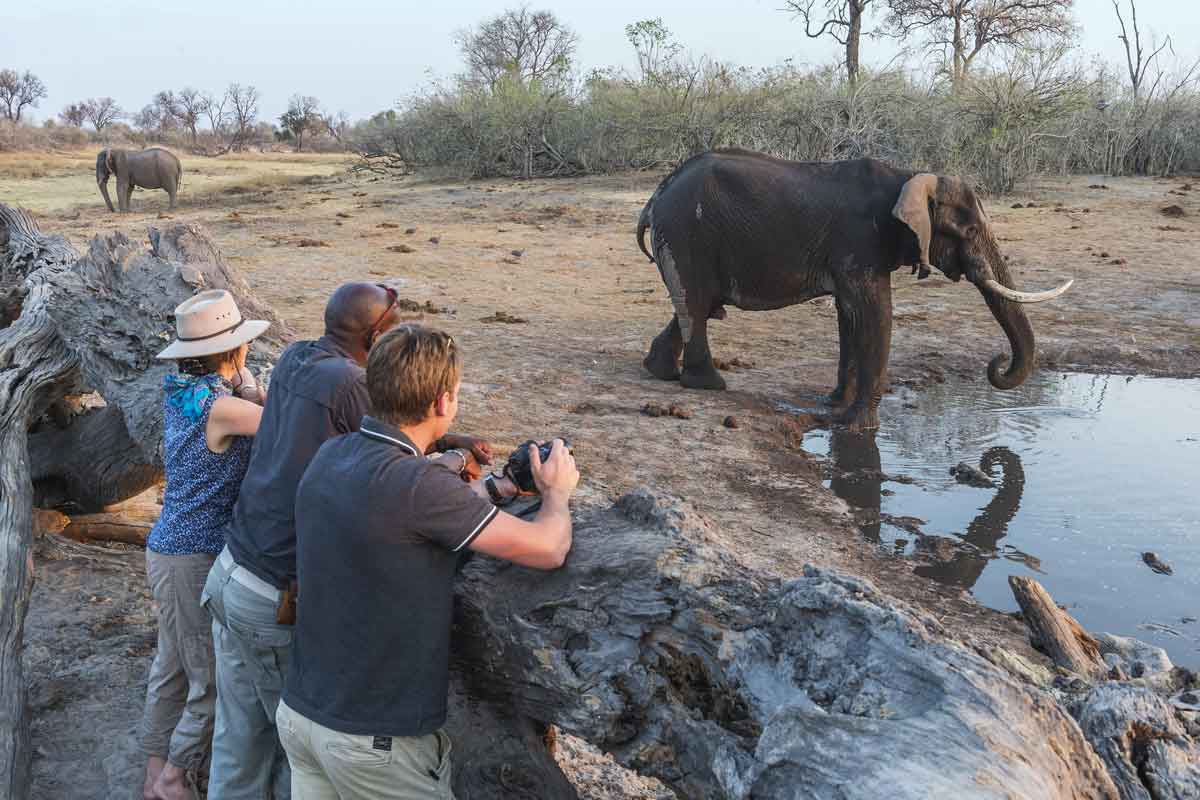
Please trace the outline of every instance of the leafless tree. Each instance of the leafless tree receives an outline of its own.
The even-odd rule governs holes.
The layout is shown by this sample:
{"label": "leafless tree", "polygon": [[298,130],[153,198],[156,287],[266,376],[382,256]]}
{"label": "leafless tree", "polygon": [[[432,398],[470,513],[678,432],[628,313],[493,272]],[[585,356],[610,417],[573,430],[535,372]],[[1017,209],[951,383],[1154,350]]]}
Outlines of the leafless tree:
{"label": "leafless tree", "polygon": [[280,118],[281,127],[295,137],[297,153],[303,150],[304,135],[308,131],[321,128],[323,124],[320,114],[320,102],[315,96],[292,95],[289,101],[289,107]]}
{"label": "leafless tree", "polygon": [[46,87],[40,79],[29,71],[22,74],[10,69],[2,69],[0,74],[0,110],[7,119],[14,122],[20,122],[23,111],[26,107],[36,108],[39,101],[47,96]]}
{"label": "leafless tree", "polygon": [[87,118],[85,108],[83,103],[72,103],[64,108],[60,113],[59,116],[63,124],[74,127],[82,127]]}
{"label": "leafless tree", "polygon": [[141,110],[130,117],[130,121],[134,127],[149,136],[163,129],[163,120],[160,107],[154,103],[145,105]]}
{"label": "leafless tree", "polygon": [[578,41],[576,34],[549,11],[530,11],[526,5],[515,9],[510,9],[471,28],[460,31],[456,38],[471,78],[493,87],[503,76],[512,75],[522,82],[546,82],[561,78],[568,72]]}
{"label": "leafless tree", "polygon": [[255,86],[233,83],[226,89],[225,100],[229,109],[229,119],[234,132],[229,146],[231,150],[242,150],[252,138],[258,111],[259,93]]}
{"label": "leafless tree", "polygon": [[828,35],[845,48],[845,66],[849,83],[854,84],[858,77],[860,58],[860,46],[863,18],[867,9],[875,0],[786,0],[785,9],[804,22],[806,36],[815,39]]}
{"label": "leafless tree", "polygon": [[198,134],[197,127],[201,117],[205,112],[206,98],[196,89],[189,87],[184,87],[176,97],[175,115],[179,123],[189,132],[193,145],[197,144]]}
{"label": "leafless tree", "polygon": [[1152,49],[1148,55],[1145,51],[1138,23],[1136,4],[1135,0],[1129,0],[1132,33],[1132,37],[1121,12],[1120,0],[1111,0],[1121,28],[1121,34],[1117,37],[1124,45],[1131,88],[1135,99],[1139,97],[1149,68],[1161,53],[1170,46],[1170,36],[1166,38],[1162,44],[1155,48],[1153,44],[1149,45]]}
{"label": "leafless tree", "polygon": [[84,118],[91,123],[98,133],[123,116],[123,112],[112,97],[86,99],[82,104]]}
{"label": "leafless tree", "polygon": [[345,144],[345,138],[349,132],[351,127],[349,116],[345,111],[340,111],[335,114],[325,111],[320,114],[320,123],[325,132],[338,143]]}
{"label": "leafless tree", "polygon": [[223,95],[218,98],[208,92],[204,92],[199,99],[200,111],[209,122],[211,131],[215,136],[219,136],[227,120],[227,95]]}
{"label": "leafless tree", "polygon": [[930,45],[947,50],[948,71],[957,92],[977,57],[991,46],[1015,46],[1032,36],[1067,37],[1075,30],[1071,16],[1074,0],[887,0],[890,13],[885,24],[892,35],[903,38],[922,31],[928,35]]}

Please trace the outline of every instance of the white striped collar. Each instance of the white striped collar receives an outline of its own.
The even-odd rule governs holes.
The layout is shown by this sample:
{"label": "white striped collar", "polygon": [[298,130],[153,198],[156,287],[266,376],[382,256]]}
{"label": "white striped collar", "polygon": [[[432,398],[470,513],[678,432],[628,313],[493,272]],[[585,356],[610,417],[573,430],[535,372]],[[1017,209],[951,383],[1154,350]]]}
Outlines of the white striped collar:
{"label": "white striped collar", "polygon": [[420,455],[414,446],[407,442],[381,432],[370,429],[364,424],[361,424],[359,432],[363,435],[369,438],[390,443],[405,449],[414,456]]}

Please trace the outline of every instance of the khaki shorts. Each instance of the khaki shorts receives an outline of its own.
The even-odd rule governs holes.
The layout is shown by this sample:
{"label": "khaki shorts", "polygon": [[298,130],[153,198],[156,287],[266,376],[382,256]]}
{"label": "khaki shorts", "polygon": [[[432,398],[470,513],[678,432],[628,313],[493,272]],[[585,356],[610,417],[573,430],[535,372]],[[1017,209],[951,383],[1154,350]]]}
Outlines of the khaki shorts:
{"label": "khaki shorts", "polygon": [[452,800],[450,755],[451,741],[443,731],[419,737],[394,737],[346,734],[332,730],[308,719],[280,701],[276,713],[277,729],[291,767],[291,793],[294,800]]}

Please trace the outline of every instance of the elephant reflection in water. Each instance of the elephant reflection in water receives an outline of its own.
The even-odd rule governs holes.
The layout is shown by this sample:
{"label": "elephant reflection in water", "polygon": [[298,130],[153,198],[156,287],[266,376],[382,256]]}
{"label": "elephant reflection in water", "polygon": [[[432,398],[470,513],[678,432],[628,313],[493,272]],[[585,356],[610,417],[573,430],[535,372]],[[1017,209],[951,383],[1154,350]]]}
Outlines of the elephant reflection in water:
{"label": "elephant reflection in water", "polygon": [[[945,584],[971,590],[990,561],[995,558],[1000,540],[1007,535],[1009,525],[1019,509],[1025,483],[1025,477],[1020,457],[1004,446],[989,448],[980,459],[980,469],[989,475],[994,466],[1002,465],[1003,478],[995,495],[968,526],[965,534],[959,541],[967,547],[957,545],[951,558],[917,566],[913,572]],[[1029,556],[1022,557],[1029,566],[1036,566],[1036,560]]]}
{"label": "elephant reflection in water", "polygon": [[883,478],[880,453],[876,444],[874,432],[854,433],[842,428],[834,428],[830,439],[830,459],[836,468],[830,484],[831,490],[855,509],[867,512],[861,515],[865,520],[860,526],[860,530],[867,539],[873,542],[880,542],[880,518]]}
{"label": "elephant reflection in water", "polygon": [[[968,526],[962,538],[922,537],[926,547],[937,540],[953,542],[952,553],[946,558],[916,566],[915,573],[946,584],[970,590],[981,576],[989,561],[995,558],[1000,540],[1007,535],[1009,525],[1019,509],[1026,481],[1020,456],[1005,447],[999,446],[988,449],[980,459],[980,469],[989,475],[994,467],[1001,466],[1003,476],[996,494]],[[835,429],[831,436],[830,457],[837,469],[829,487],[851,506],[869,513],[862,515],[870,519],[860,527],[865,537],[874,542],[880,542],[880,512],[882,504],[882,485],[885,479],[874,432],[856,433]],[[1036,568],[1036,559],[1024,555],[1026,563]]]}

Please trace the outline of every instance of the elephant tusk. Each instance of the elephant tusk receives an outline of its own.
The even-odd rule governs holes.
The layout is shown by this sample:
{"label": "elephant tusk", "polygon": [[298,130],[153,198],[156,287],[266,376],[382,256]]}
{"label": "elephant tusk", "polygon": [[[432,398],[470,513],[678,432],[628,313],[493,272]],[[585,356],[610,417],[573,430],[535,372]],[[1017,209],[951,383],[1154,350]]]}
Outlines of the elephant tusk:
{"label": "elephant tusk", "polygon": [[1041,292],[1023,292],[1012,289],[1001,284],[993,279],[986,279],[983,283],[987,289],[1009,300],[1020,303],[1036,303],[1051,300],[1065,293],[1073,284],[1074,280],[1070,279],[1058,288]]}

